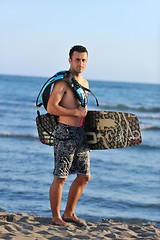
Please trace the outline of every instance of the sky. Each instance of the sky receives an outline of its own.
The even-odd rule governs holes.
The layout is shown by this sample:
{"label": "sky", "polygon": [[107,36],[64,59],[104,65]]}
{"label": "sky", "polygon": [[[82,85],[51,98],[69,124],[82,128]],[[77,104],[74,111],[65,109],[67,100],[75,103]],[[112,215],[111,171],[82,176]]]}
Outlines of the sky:
{"label": "sky", "polygon": [[153,83],[160,83],[160,0],[83,0],[79,1],[73,0],[0,0],[0,74],[50,77],[58,71],[69,69],[68,54],[71,47],[78,44],[83,45],[88,49],[89,55],[88,65],[83,76],[89,80],[102,80]]}

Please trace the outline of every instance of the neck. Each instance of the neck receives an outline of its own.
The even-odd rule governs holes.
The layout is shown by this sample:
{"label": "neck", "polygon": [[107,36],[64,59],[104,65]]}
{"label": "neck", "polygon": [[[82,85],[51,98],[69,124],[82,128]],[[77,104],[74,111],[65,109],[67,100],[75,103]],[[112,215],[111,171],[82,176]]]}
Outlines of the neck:
{"label": "neck", "polygon": [[81,75],[82,74],[78,72],[71,69],[69,69],[69,73],[70,72],[74,75],[72,76],[80,77]]}
{"label": "neck", "polygon": [[81,77],[81,73],[79,73],[71,69],[69,69],[69,72],[73,73],[72,74],[78,82],[81,81],[82,75]]}

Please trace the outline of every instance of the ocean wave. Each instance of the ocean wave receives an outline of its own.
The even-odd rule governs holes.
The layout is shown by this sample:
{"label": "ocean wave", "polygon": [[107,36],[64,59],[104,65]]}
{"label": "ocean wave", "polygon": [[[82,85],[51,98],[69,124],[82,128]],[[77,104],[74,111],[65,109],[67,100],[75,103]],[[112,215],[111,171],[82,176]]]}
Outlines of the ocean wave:
{"label": "ocean wave", "polygon": [[5,212],[5,210],[1,208],[0,207],[0,212]]}
{"label": "ocean wave", "polygon": [[6,137],[11,138],[22,138],[33,139],[37,139],[38,137],[39,136],[35,133],[20,133],[6,132],[0,132],[0,137],[2,137],[6,138],[4,137],[8,138]]}
{"label": "ocean wave", "polygon": [[142,131],[148,131],[146,130],[150,131],[148,130],[156,131],[160,131],[160,126],[150,124],[146,125],[144,124],[140,124],[140,127]]}
{"label": "ocean wave", "polygon": [[111,108],[111,110],[122,111],[135,111],[143,113],[160,113],[160,107],[149,107],[136,105],[132,106],[134,105],[120,104],[112,105],[104,103],[100,103],[100,107],[106,110],[110,110]]}
{"label": "ocean wave", "polygon": [[146,150],[160,150],[160,146],[155,146],[157,145],[152,146],[154,145],[144,144],[143,143],[139,146],[139,149],[143,150],[141,149]]}
{"label": "ocean wave", "polygon": [[26,99],[21,99],[23,98],[15,100],[12,100],[14,99],[5,101],[0,100],[0,103],[1,109],[5,109],[7,110],[9,108],[18,107],[22,107],[22,108],[26,107],[31,108],[29,107],[34,107],[35,109],[35,102],[33,100],[27,99],[27,102]]}
{"label": "ocean wave", "polygon": [[146,114],[142,113],[143,114],[137,114],[139,115],[141,119],[154,120],[159,120],[160,118],[160,113],[150,113]]}

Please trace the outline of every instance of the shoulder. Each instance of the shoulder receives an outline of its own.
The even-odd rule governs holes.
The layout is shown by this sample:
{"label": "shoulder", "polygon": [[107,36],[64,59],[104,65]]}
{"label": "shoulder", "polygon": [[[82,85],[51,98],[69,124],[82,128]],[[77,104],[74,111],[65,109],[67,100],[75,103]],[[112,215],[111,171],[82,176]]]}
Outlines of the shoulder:
{"label": "shoulder", "polygon": [[56,90],[60,89],[58,90],[62,89],[61,90],[63,89],[66,90],[68,87],[68,83],[67,82],[63,80],[58,80],[60,81],[55,82],[53,90],[54,89],[58,89]]}
{"label": "shoulder", "polygon": [[86,88],[89,88],[89,84],[87,80],[86,79],[82,77],[79,82],[80,84]]}
{"label": "shoulder", "polygon": [[89,84],[87,80],[85,79],[84,78],[83,86],[87,88],[89,88]]}
{"label": "shoulder", "polygon": [[68,86],[67,82],[63,81],[64,80],[60,80],[56,82],[55,82],[52,89],[51,94],[51,96],[61,95],[65,94],[68,90],[69,86]]}

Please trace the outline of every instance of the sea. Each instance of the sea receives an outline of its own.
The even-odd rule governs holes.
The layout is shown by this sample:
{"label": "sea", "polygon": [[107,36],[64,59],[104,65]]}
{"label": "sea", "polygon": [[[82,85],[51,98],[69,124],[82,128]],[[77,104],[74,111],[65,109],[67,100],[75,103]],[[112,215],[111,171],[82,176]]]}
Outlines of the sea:
{"label": "sea", "polygon": [[[119,149],[105,150],[95,150],[91,151],[91,179],[77,204],[76,213],[79,217],[91,221],[98,221],[108,219],[113,219],[122,220],[130,222],[153,222],[160,223],[160,84],[152,84],[120,82],[93,80],[89,80],[90,88],[98,98],[100,106],[96,106],[94,97],[89,96],[88,109],[93,110],[119,111],[133,113],[137,115],[139,119],[142,136],[142,144],[137,146]],[[49,190],[53,177],[53,147],[48,146],[39,142],[35,119],[37,114],[35,104],[37,96],[42,86],[48,78],[42,77],[0,75],[0,210],[16,213],[27,213],[47,217],[51,217],[51,213],[49,199]],[[73,175],[68,177],[64,187],[61,208],[62,213],[65,208],[69,187],[73,180],[77,176]]]}

